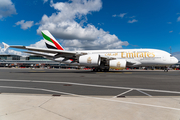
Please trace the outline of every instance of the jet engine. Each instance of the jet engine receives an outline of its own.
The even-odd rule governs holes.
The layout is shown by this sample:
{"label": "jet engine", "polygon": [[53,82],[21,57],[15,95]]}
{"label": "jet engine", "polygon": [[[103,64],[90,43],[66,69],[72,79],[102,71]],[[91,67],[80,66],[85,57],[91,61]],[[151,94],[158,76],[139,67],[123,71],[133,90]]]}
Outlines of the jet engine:
{"label": "jet engine", "polygon": [[121,70],[126,68],[126,60],[117,59],[115,60],[110,60],[109,63],[109,67],[113,69],[120,69]]}
{"label": "jet engine", "polygon": [[88,55],[84,55],[79,57],[79,61],[80,65],[89,66],[99,66],[101,61],[100,55],[96,54],[92,54]]}

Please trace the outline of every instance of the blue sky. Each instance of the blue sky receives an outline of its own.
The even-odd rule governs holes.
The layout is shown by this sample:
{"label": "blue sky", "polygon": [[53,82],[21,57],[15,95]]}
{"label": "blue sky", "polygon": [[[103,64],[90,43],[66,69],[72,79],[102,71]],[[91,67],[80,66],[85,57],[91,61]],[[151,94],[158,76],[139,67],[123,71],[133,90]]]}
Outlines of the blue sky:
{"label": "blue sky", "polygon": [[43,41],[40,32],[43,28],[49,30],[62,45],[67,50],[97,49],[117,49],[121,48],[125,49],[144,48],[152,48],[164,50],[170,53],[169,47],[172,46],[172,52],[180,52],[180,0],[175,0],[171,1],[167,0],[115,0],[111,1],[107,0],[71,0],[73,1],[64,0],[0,0],[0,28],[1,38],[0,42],[4,42],[11,45],[22,45],[40,47],[44,47]]}

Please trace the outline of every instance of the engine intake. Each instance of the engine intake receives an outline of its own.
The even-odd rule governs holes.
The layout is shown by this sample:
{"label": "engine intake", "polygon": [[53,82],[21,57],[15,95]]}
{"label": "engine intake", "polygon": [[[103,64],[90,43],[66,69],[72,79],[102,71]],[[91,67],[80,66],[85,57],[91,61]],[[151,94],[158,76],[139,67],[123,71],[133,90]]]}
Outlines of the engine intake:
{"label": "engine intake", "polygon": [[93,54],[89,55],[84,55],[79,57],[79,61],[80,65],[89,66],[99,66],[101,61],[100,55],[96,54]]}
{"label": "engine intake", "polygon": [[109,67],[113,69],[117,69],[121,70],[126,68],[126,60],[116,59],[118,60],[110,60],[109,63]]}

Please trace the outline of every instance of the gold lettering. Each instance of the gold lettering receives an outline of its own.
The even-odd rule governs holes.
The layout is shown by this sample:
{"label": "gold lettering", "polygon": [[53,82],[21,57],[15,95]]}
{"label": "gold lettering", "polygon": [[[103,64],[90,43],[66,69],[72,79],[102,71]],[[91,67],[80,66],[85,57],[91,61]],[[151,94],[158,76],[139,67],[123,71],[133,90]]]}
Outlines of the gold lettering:
{"label": "gold lettering", "polygon": [[130,53],[126,53],[126,58],[130,57],[127,55]]}
{"label": "gold lettering", "polygon": [[141,52],[142,53],[138,53],[140,54],[139,57],[143,57],[143,53]]}
{"label": "gold lettering", "polygon": [[134,57],[136,57],[136,52],[134,50]]}
{"label": "gold lettering", "polygon": [[149,52],[148,52],[147,55],[149,58],[151,53]]}
{"label": "gold lettering", "polygon": [[121,52],[121,58],[126,58],[124,56],[124,52]]}
{"label": "gold lettering", "polygon": [[134,57],[133,53],[126,53],[126,57],[129,58],[133,58]]}
{"label": "gold lettering", "polygon": [[139,55],[138,51],[136,57],[138,58],[139,57],[138,53]]}
{"label": "gold lettering", "polygon": [[105,56],[117,56],[119,54],[117,53],[106,53]]}
{"label": "gold lettering", "polygon": [[146,59],[147,55],[146,57],[146,52],[144,52],[144,56]]}
{"label": "gold lettering", "polygon": [[156,54],[152,53],[152,57],[155,57],[155,55]]}
{"label": "gold lettering", "polygon": [[154,53],[152,52],[153,53],[148,52],[147,55],[149,57],[155,57]]}
{"label": "gold lettering", "polygon": [[113,54],[116,56],[119,54],[117,53]]}
{"label": "gold lettering", "polygon": [[[131,52],[121,52],[120,55],[121,53],[121,58],[140,58],[145,57],[143,58],[150,57],[155,57],[155,54],[152,52],[141,52],[133,51]],[[118,53],[106,53],[105,56],[118,56]]]}

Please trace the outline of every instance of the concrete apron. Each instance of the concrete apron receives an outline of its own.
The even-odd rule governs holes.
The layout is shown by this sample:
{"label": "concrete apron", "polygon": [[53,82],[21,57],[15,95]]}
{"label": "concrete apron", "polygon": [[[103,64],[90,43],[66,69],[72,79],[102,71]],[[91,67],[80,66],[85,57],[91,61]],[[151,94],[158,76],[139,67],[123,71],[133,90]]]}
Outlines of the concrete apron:
{"label": "concrete apron", "polygon": [[180,97],[138,97],[120,98],[96,96],[71,96],[67,95],[57,96],[44,95],[18,94],[0,94],[0,120],[180,120]]}

